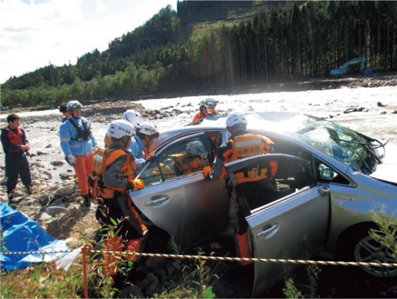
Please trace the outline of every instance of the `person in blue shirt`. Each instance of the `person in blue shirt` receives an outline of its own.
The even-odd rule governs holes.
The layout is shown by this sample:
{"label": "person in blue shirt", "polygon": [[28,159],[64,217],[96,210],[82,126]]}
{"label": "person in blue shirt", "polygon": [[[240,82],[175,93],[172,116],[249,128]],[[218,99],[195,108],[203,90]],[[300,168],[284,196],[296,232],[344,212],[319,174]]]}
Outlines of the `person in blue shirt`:
{"label": "person in blue shirt", "polygon": [[69,101],[67,104],[67,109],[70,113],[71,117],[61,124],[59,131],[61,143],[60,144],[65,156],[66,161],[72,166],[73,166],[79,183],[80,193],[84,198],[84,206],[88,207],[90,206],[89,195],[88,176],[93,172],[93,152],[97,144],[95,139],[92,134],[91,129],[91,124],[86,118],[82,117],[82,104],[77,101]]}

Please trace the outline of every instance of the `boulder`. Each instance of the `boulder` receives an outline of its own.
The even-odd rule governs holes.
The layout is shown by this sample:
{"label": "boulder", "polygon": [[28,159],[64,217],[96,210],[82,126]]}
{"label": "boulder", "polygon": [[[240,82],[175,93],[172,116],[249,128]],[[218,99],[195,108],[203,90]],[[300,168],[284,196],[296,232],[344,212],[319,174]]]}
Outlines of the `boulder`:
{"label": "boulder", "polygon": [[154,271],[155,276],[161,281],[163,280],[166,274],[165,270],[160,268],[156,269]]}
{"label": "boulder", "polygon": [[67,209],[69,212],[73,212],[79,210],[80,206],[81,205],[74,204],[70,204],[67,208]]}
{"label": "boulder", "polygon": [[59,174],[60,178],[64,180],[69,178],[71,175],[67,173],[61,173]]}
{"label": "boulder", "polygon": [[119,298],[143,298],[144,296],[140,288],[134,285],[133,285],[122,289],[120,293]]}
{"label": "boulder", "polygon": [[53,216],[57,215],[58,214],[65,212],[67,212],[67,210],[65,206],[61,207],[63,206],[50,206],[48,207],[47,207],[45,211],[48,215]]}
{"label": "boulder", "polygon": [[27,204],[34,204],[37,200],[37,198],[36,198],[32,197],[34,198],[30,198],[27,200]]}
{"label": "boulder", "polygon": [[163,268],[167,262],[167,259],[163,258],[153,257],[149,257],[146,262],[145,264],[147,268],[152,269]]}
{"label": "boulder", "polygon": [[51,164],[54,166],[61,166],[65,164],[65,162],[63,161],[58,160],[54,161],[51,161]]}
{"label": "boulder", "polygon": [[82,242],[74,238],[67,238],[65,241],[66,245],[73,249],[79,247],[81,243]]}
{"label": "boulder", "polygon": [[[41,174],[44,175],[48,176],[49,179],[52,179],[52,175],[49,171],[45,170],[43,170],[42,169]],[[46,179],[45,177],[44,179]]]}
{"label": "boulder", "polygon": [[377,106],[380,107],[385,107],[385,105],[380,102],[377,102]]}
{"label": "boulder", "polygon": [[66,196],[70,196],[74,194],[75,190],[72,186],[64,186],[66,187],[61,187],[56,190],[54,196],[58,196],[61,197]]}
{"label": "boulder", "polygon": [[39,220],[46,221],[51,219],[53,217],[51,216],[45,212],[40,215]]}
{"label": "boulder", "polygon": [[143,290],[144,290],[149,287],[149,285],[153,284],[158,283],[158,278],[152,273],[148,273],[145,279],[142,281],[141,285]]}
{"label": "boulder", "polygon": [[149,285],[145,291],[145,296],[151,298],[153,298],[155,294],[159,295],[165,291],[166,290],[164,286],[161,283],[157,282]]}
{"label": "boulder", "polygon": [[47,194],[45,194],[41,196],[38,199],[39,203],[43,206],[46,206],[47,204],[50,200],[49,195]]}
{"label": "boulder", "polygon": [[34,162],[29,165],[32,167],[44,168],[45,167],[43,163],[38,162]]}
{"label": "boulder", "polygon": [[37,151],[36,155],[38,156],[43,155],[47,155],[49,154],[41,151]]}
{"label": "boulder", "polygon": [[84,234],[86,239],[90,240],[94,240],[95,238],[95,237],[97,230],[92,228],[88,228],[84,231],[83,235]]}

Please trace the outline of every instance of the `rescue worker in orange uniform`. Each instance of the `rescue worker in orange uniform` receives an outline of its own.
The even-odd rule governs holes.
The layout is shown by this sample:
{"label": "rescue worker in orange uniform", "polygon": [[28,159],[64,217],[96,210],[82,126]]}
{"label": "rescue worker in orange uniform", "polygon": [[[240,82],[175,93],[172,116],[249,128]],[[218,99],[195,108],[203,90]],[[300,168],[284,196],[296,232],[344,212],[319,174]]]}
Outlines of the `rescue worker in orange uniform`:
{"label": "rescue worker in orange uniform", "polygon": [[[254,169],[234,174],[238,182],[236,190],[232,190],[232,204],[238,204],[235,239],[239,252],[240,257],[251,257],[251,251],[248,238],[248,225],[245,219],[249,214],[247,203],[250,210],[263,205],[273,200],[275,191],[273,183],[275,175],[277,171],[277,163],[274,161],[270,161],[268,167],[263,169]],[[227,173],[224,164],[236,160],[256,155],[271,153],[273,150],[273,142],[268,138],[261,135],[249,134],[246,128],[247,124],[247,120],[243,114],[239,113],[233,113],[227,119],[226,124],[231,136],[228,142],[220,147],[212,168],[205,167],[202,174],[210,180],[220,180],[226,177]],[[247,265],[251,262],[240,262],[241,265]]]}
{"label": "rescue worker in orange uniform", "polygon": [[204,103],[205,104],[200,106],[200,112],[199,112],[194,116],[193,121],[194,122],[195,122],[206,117],[219,114],[215,109],[217,102],[215,99],[211,98],[206,98],[208,99],[205,99]]}
{"label": "rescue worker in orange uniform", "polygon": [[175,157],[174,167],[177,175],[181,175],[193,173],[202,170],[203,166],[208,165],[208,153],[204,146],[202,142],[198,140],[194,140],[187,143],[185,149],[186,155],[182,155],[181,157]]}
{"label": "rescue worker in orange uniform", "polygon": [[192,122],[195,122],[200,120],[208,116],[208,112],[206,106],[203,104],[201,104],[199,109],[200,111],[196,114],[195,115]]}
{"label": "rescue worker in orange uniform", "polygon": [[[129,195],[129,190],[138,190],[144,188],[144,181],[135,178],[136,165],[133,156],[128,148],[135,131],[132,124],[124,120],[116,120],[109,125],[107,133],[112,141],[108,149],[106,149],[99,170],[95,170],[99,175],[100,198],[96,215],[97,220],[106,226],[118,223],[114,229],[116,233],[113,237],[109,237],[105,242],[105,250],[122,251],[122,250],[139,252],[143,241],[146,236],[148,231],[146,227],[142,222],[140,217]],[[118,269],[118,259],[116,256],[104,253],[104,258],[105,262],[104,267],[104,273],[112,276],[116,274]],[[133,261],[137,261],[137,255],[125,256],[125,258]]]}
{"label": "rescue worker in orange uniform", "polygon": [[217,104],[219,102],[212,98],[207,98],[206,100],[205,98],[204,105],[206,106],[208,114],[208,116],[216,115],[220,114],[215,110],[215,108]]}

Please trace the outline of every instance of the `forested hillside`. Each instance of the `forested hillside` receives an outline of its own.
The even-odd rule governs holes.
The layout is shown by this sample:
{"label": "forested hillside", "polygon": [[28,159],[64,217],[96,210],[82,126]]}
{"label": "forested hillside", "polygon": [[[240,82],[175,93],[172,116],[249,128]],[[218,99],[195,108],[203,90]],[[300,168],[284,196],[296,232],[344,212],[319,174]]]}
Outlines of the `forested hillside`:
{"label": "forested hillside", "polygon": [[72,99],[84,101],[98,101],[169,92],[179,92],[216,87],[269,83],[322,77],[349,59],[367,56],[367,66],[379,72],[397,69],[396,45],[397,27],[397,3],[384,1],[365,1],[273,2],[269,4],[260,1],[224,2],[183,1],[178,3],[177,12],[168,7],[162,9],[141,27],[109,42],[109,49],[101,53],[96,49],[79,57],[76,65],[65,65],[61,67],[49,65],[19,77],[11,77],[1,88],[3,105],[20,103],[25,106],[44,104],[55,104]]}

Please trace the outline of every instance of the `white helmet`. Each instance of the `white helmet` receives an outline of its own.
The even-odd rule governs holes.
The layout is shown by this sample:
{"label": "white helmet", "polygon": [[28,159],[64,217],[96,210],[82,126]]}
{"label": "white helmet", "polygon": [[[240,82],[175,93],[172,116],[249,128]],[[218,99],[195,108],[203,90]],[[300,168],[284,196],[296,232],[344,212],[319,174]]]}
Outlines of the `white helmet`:
{"label": "white helmet", "polygon": [[186,148],[185,149],[190,155],[195,156],[201,156],[203,159],[208,157],[208,153],[203,144],[201,141],[195,140],[197,141],[192,141],[186,144]]}
{"label": "white helmet", "polygon": [[122,119],[123,119],[131,123],[134,127],[138,127],[140,124],[144,122],[144,119],[140,113],[134,110],[126,110],[128,111],[124,112]]}
{"label": "white helmet", "polygon": [[137,133],[145,135],[156,138],[158,138],[159,134],[159,132],[155,126],[148,122],[143,122],[145,123],[141,123],[137,128],[136,127]]}
{"label": "white helmet", "polygon": [[248,122],[247,121],[246,117],[242,113],[238,112],[236,112],[229,115],[226,121],[226,125],[228,129],[233,127],[237,125],[246,126]]}
{"label": "white helmet", "polygon": [[211,98],[206,98],[204,102],[205,106],[207,107],[211,106],[215,107],[216,106],[218,102],[215,99]]}
{"label": "white helmet", "polygon": [[117,121],[112,121],[109,125],[107,133],[108,135],[109,136],[113,138],[120,139],[125,136],[134,136],[135,132],[134,128],[132,124],[124,120],[115,120]]}
{"label": "white helmet", "polygon": [[82,109],[83,105],[78,101],[76,100],[72,100],[67,103],[67,110],[70,111],[77,109]]}

